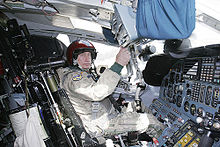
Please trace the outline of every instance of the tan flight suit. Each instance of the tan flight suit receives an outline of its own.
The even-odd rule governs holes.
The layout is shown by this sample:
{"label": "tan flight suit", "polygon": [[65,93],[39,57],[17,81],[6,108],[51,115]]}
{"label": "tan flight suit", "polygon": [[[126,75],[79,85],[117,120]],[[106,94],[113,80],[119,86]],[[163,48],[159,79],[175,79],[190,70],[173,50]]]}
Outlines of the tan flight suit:
{"label": "tan flight suit", "polygon": [[61,88],[65,89],[75,110],[82,120],[85,127],[87,131],[92,137],[96,137],[102,135],[111,135],[129,131],[145,131],[149,125],[149,121],[146,114],[140,114],[133,112],[117,114],[113,106],[107,97],[109,95],[113,92],[121,77],[115,72],[107,68],[101,75],[98,81],[96,82],[92,79],[91,75],[84,71],[74,69],[66,68],[60,68],[57,70],[60,80],[60,84]]}

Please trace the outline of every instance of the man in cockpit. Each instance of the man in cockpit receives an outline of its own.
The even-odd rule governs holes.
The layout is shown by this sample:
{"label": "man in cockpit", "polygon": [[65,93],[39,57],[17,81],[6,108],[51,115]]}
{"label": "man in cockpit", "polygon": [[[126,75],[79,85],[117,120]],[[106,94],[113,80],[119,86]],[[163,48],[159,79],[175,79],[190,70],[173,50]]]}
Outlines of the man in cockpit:
{"label": "man in cockpit", "polygon": [[113,92],[117,85],[120,79],[120,73],[123,67],[129,62],[130,56],[130,52],[125,48],[120,48],[120,50],[116,57],[115,63],[108,69],[107,69],[99,76],[101,77],[96,77],[92,74],[90,69],[94,60],[96,59],[97,53],[95,48],[92,43],[86,40],[76,40],[70,44],[66,51],[66,55],[69,67],[65,68],[60,68],[57,70],[60,80],[60,84],[61,88],[65,89],[69,97],[71,102],[77,113],[81,118],[86,130],[90,135],[91,137],[95,137],[105,135],[113,135],[125,132],[132,131],[137,131],[142,132],[146,130],[151,122],[148,117],[147,113],[142,113],[142,114],[135,112],[117,113],[114,108],[107,96]]}

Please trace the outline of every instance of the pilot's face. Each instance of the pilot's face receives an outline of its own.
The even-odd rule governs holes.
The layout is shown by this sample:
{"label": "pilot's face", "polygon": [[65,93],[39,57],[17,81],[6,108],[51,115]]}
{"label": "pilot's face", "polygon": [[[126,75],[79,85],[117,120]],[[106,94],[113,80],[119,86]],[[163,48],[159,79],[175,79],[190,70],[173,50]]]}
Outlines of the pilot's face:
{"label": "pilot's face", "polygon": [[77,60],[78,64],[83,68],[81,69],[89,69],[91,66],[91,53],[89,52],[86,52],[79,54]]}

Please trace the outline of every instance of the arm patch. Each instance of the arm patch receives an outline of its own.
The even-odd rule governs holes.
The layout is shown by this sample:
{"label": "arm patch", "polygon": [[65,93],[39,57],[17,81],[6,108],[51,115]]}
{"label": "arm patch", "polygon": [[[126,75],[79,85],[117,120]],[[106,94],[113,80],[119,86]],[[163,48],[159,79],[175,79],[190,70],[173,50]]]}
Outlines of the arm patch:
{"label": "arm patch", "polygon": [[72,78],[73,81],[78,81],[82,79],[83,78],[82,73],[82,72],[78,73],[76,75],[74,74]]}

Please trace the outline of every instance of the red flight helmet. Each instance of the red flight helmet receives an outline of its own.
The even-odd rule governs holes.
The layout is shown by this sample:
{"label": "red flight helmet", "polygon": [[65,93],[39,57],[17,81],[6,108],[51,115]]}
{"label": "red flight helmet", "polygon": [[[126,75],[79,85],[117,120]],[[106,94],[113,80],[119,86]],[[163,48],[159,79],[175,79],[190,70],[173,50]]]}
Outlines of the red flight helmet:
{"label": "red flight helmet", "polygon": [[78,55],[85,52],[90,52],[91,54],[92,60],[96,59],[97,53],[95,48],[92,43],[86,40],[77,40],[73,42],[68,46],[66,54],[67,60],[70,65],[73,65],[73,61],[77,59]]}

